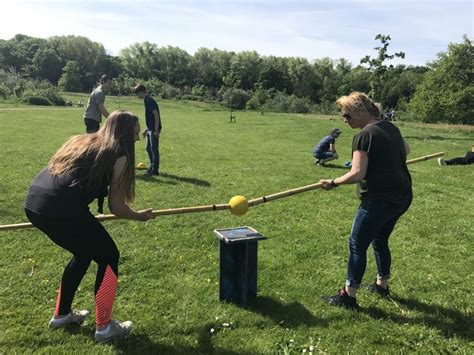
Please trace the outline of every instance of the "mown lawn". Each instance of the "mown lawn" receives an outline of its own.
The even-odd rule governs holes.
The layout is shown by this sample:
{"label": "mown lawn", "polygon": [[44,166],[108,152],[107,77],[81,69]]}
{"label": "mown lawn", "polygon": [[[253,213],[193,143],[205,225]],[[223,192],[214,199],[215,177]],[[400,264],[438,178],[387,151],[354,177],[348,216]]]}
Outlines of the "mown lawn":
{"label": "mown lawn", "polygon": [[[164,217],[145,223],[126,221],[104,222],[121,250],[119,286],[113,317],[134,322],[136,328],[125,340],[107,345],[96,345],[93,340],[94,322],[92,316],[83,327],[49,331],[47,323],[52,314],[62,269],[71,257],[35,229],[0,233],[0,353],[38,352],[43,353],[227,353],[304,352],[354,353],[397,352],[474,352],[473,302],[474,166],[440,167],[432,160],[410,166],[414,184],[415,197],[411,208],[401,220],[391,238],[393,259],[392,300],[380,300],[363,289],[357,297],[363,309],[358,313],[330,307],[320,300],[320,296],[334,293],[344,283],[347,254],[347,240],[358,203],[354,187],[346,186],[328,192],[319,190],[258,206],[241,218],[230,215],[227,211]],[[353,131],[342,122],[323,116],[237,112],[237,124],[228,124],[228,114],[224,109],[202,103],[163,101],[161,107],[164,127],[161,139],[162,176],[147,179],[137,170],[136,208],[166,208],[225,202],[238,193],[252,198],[344,174],[343,163],[349,159]],[[67,138],[84,131],[82,119],[83,108],[53,108],[10,107],[0,110],[0,224],[25,222],[22,207],[24,197],[31,180]],[[259,248],[259,297],[248,310],[218,301],[218,242],[213,235],[212,229],[248,224],[269,237]],[[412,158],[440,151],[451,157],[463,155],[474,142],[474,128],[424,126],[410,123],[397,123],[410,145]],[[314,166],[311,150],[316,141],[337,125],[344,131],[337,143],[340,158],[334,167],[324,168]],[[96,268],[92,265],[76,295],[75,307],[93,309],[93,286]],[[142,102],[129,98],[121,98],[120,106],[138,113],[144,125]],[[369,264],[364,282],[369,285],[375,274],[375,264],[370,250]],[[146,161],[143,140],[137,144],[137,162]],[[118,98],[107,98],[108,109],[119,106]]]}

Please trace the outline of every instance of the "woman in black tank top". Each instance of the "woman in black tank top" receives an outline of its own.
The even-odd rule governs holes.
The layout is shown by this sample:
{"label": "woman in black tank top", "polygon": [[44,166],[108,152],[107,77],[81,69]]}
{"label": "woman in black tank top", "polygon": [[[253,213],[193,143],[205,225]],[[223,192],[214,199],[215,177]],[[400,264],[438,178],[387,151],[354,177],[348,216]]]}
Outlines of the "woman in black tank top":
{"label": "woman in black tank top", "polygon": [[118,217],[142,221],[146,221],[154,217],[150,209],[139,211],[133,210],[128,204],[133,201],[135,178],[135,154],[134,145],[139,139],[140,128],[138,118],[131,113],[123,110],[117,110],[112,113],[98,132],[91,134],[75,136],[66,142],[51,159],[48,165],[36,177],[32,183],[25,200],[25,213],[32,224],[42,231],[55,243],[73,254],[72,258],[65,268],[58,293],[55,311],[49,325],[54,328],[73,323],[82,323],[89,311],[73,311],[71,307],[74,295],[92,260],[98,264],[95,288],[96,312],[96,332],[95,337],[98,342],[104,342],[128,333],[132,326],[131,322],[115,322],[111,316],[117,285],[119,252],[113,240],[103,226],[91,213],[88,206],[95,198],[103,198],[108,193],[110,211]]}
{"label": "woman in black tank top", "polygon": [[351,171],[344,175],[331,180],[321,180],[324,189],[329,190],[343,184],[359,184],[361,203],[354,220],[349,241],[350,254],[348,262],[346,283],[344,287],[340,289],[337,295],[323,298],[330,304],[350,308],[357,308],[356,293],[361,284],[366,268],[366,256],[368,247],[372,244],[377,266],[377,280],[370,286],[370,290],[382,296],[389,296],[388,281],[390,276],[391,260],[391,254],[388,244],[389,238],[398,220],[408,209],[412,200],[411,178],[406,165],[406,157],[409,151],[408,146],[403,139],[398,128],[390,122],[380,120],[380,108],[367,95],[359,92],[354,92],[349,95],[341,97],[337,102],[345,122],[352,128],[358,128],[362,130],[354,137],[352,149],[353,155]]}

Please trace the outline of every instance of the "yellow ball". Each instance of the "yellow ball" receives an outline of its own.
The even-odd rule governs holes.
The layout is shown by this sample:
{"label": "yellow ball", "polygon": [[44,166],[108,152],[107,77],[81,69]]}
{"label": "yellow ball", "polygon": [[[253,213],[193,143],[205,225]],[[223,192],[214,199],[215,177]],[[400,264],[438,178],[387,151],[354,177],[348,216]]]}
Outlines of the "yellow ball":
{"label": "yellow ball", "polygon": [[141,169],[145,168],[145,164],[142,162],[138,164],[137,167],[137,168]]}
{"label": "yellow ball", "polygon": [[245,197],[240,195],[235,196],[230,199],[229,204],[231,208],[231,213],[238,216],[242,216],[243,215],[248,211],[249,207],[248,201]]}

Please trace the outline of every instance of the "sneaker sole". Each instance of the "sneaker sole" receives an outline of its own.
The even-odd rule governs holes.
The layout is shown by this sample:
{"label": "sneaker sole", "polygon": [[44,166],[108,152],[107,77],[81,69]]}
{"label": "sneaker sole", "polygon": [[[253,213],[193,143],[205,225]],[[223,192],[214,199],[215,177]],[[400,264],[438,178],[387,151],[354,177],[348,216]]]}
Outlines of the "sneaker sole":
{"label": "sneaker sole", "polygon": [[110,342],[114,340],[116,340],[120,338],[124,337],[130,333],[132,329],[132,327],[129,327],[124,333],[118,334],[112,337],[100,340],[95,339],[98,344],[102,344]]}

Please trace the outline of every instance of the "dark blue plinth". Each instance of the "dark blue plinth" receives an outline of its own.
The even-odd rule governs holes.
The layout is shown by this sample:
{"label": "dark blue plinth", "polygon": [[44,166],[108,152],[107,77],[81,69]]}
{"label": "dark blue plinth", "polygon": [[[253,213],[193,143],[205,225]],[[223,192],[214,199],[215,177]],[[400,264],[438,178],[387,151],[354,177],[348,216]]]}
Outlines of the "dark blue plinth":
{"label": "dark blue plinth", "polygon": [[257,296],[257,272],[258,266],[257,262],[258,250],[258,240],[266,239],[266,237],[250,227],[239,227],[237,228],[223,229],[214,231],[216,235],[220,240],[220,258],[219,281],[219,299],[237,304],[245,308],[249,301]]}

